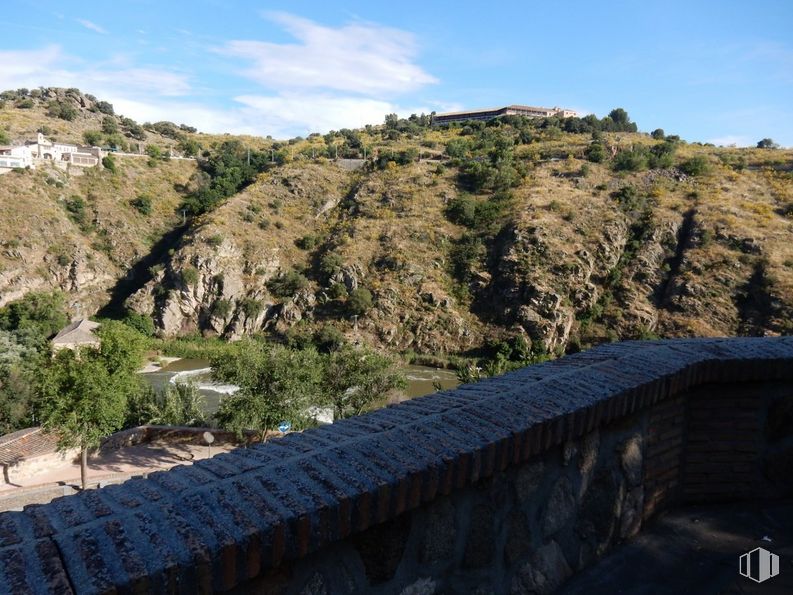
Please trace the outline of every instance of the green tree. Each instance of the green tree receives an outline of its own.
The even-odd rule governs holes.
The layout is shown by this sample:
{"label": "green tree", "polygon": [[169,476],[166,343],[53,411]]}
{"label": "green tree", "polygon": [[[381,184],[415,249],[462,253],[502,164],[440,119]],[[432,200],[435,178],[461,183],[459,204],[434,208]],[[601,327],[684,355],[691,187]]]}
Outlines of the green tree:
{"label": "green tree", "polygon": [[34,425],[33,416],[34,394],[31,388],[35,377],[34,371],[41,355],[35,348],[20,343],[14,333],[8,331],[0,330],[0,435],[8,433]]}
{"label": "green tree", "polygon": [[116,173],[117,169],[116,167],[116,163],[112,155],[107,155],[102,158],[102,163],[103,167],[112,173]]}
{"label": "green tree", "polygon": [[371,292],[367,288],[358,287],[350,292],[347,302],[347,309],[351,315],[362,316],[372,307],[373,301]]}
{"label": "green tree", "polygon": [[197,156],[201,149],[201,144],[194,139],[182,139],[177,146],[177,147],[184,155],[189,157],[193,157]]}
{"label": "green tree", "polygon": [[305,276],[295,270],[290,270],[271,279],[267,282],[267,287],[274,296],[281,298],[286,298],[294,296],[297,292],[307,287],[309,282]]}
{"label": "green tree", "polygon": [[68,121],[72,121],[78,116],[78,110],[70,103],[64,101],[54,100],[49,103],[47,113],[50,117],[59,118]]}
{"label": "green tree", "polygon": [[765,138],[757,142],[757,148],[768,149],[776,149],[780,146],[770,138]]}
{"label": "green tree", "polygon": [[594,142],[590,144],[586,151],[586,155],[587,159],[591,162],[598,163],[605,161],[607,157],[605,148],[601,142]]}
{"label": "green tree", "polygon": [[150,424],[160,425],[201,427],[207,424],[205,409],[205,399],[192,384],[179,383],[175,385],[168,385],[163,391],[156,391],[148,387],[129,400],[126,426],[134,426]]}
{"label": "green tree", "polygon": [[106,134],[111,135],[115,134],[119,132],[118,124],[116,120],[113,116],[107,116],[103,117],[101,126],[102,132]]}
{"label": "green tree", "polygon": [[56,333],[68,323],[68,318],[63,294],[57,291],[52,293],[40,292],[30,292],[19,300],[12,302],[0,309],[0,330],[8,331],[14,334],[21,344],[40,349],[46,344],[47,339]]}
{"label": "green tree", "polygon": [[710,171],[710,164],[707,158],[702,155],[697,155],[687,160],[680,165],[680,170],[688,175],[695,176],[704,175]]}
{"label": "green tree", "polygon": [[404,375],[397,371],[392,360],[369,349],[346,346],[331,352],[328,356],[323,376],[323,389],[325,397],[332,405],[334,410],[334,419],[340,419],[360,414],[374,403],[385,398],[391,390],[406,388],[406,381]]}
{"label": "green tree", "polygon": [[321,402],[322,364],[321,357],[314,349],[292,350],[282,346],[269,344],[248,339],[239,342],[231,353],[211,359],[214,377],[221,381],[235,384],[241,388],[234,394],[223,399],[216,417],[220,426],[241,434],[246,429],[259,431],[262,443],[266,440],[268,431],[274,430],[279,423],[286,420],[298,425],[304,420],[309,406]]}
{"label": "green tree", "polygon": [[111,116],[114,114],[114,110],[113,105],[106,101],[98,101],[95,105],[96,109],[100,112]]}
{"label": "green tree", "polygon": [[83,133],[83,139],[86,145],[93,146],[97,146],[101,144],[103,136],[101,131],[93,130],[88,130]]}
{"label": "green tree", "polygon": [[144,345],[143,337],[120,322],[106,321],[97,333],[101,341],[100,348],[62,349],[41,367],[37,391],[42,413],[42,427],[59,435],[59,448],[79,448],[81,455],[81,482],[84,490],[87,484],[87,449],[98,447],[103,437],[122,427],[126,418],[128,400],[140,390],[140,379],[136,372],[141,364]]}
{"label": "green tree", "polygon": [[660,140],[664,140],[665,138],[665,133],[663,129],[659,128],[652,131],[651,136],[653,139]]}

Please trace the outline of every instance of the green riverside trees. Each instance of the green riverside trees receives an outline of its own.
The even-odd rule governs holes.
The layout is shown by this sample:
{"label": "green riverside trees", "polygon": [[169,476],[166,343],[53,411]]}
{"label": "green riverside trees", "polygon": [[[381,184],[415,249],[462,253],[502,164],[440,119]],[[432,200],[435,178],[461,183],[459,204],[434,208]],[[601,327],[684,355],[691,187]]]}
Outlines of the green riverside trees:
{"label": "green riverside trees", "polygon": [[97,333],[101,340],[100,348],[62,349],[41,367],[38,385],[38,396],[44,429],[59,433],[59,448],[79,448],[81,452],[81,482],[84,490],[87,482],[87,449],[98,447],[102,438],[123,427],[126,415],[128,399],[140,391],[140,379],[136,372],[141,365],[144,343],[141,335],[120,322],[108,321],[103,323]]}

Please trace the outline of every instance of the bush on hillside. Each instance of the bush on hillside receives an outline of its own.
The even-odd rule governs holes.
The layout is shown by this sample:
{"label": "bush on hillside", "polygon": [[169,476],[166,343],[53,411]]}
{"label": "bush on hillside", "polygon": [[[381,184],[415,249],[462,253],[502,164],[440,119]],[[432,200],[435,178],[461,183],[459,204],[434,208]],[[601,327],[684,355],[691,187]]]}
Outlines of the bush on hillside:
{"label": "bush on hillside", "polygon": [[78,110],[69,102],[57,100],[53,100],[48,104],[47,115],[51,117],[71,121],[75,120],[78,114]]}
{"label": "bush on hillside", "polygon": [[706,174],[710,171],[710,164],[706,157],[699,155],[691,158],[681,164],[680,167],[681,171],[691,176],[698,176]]}
{"label": "bush on hillside", "polygon": [[102,163],[103,167],[112,173],[116,173],[117,169],[115,161],[112,155],[107,155],[102,158]]}
{"label": "bush on hillside", "polygon": [[153,201],[152,201],[151,197],[145,194],[142,194],[131,200],[130,204],[143,215],[147,215],[151,214]]}
{"label": "bush on hillside", "polygon": [[268,290],[275,296],[281,298],[286,298],[294,296],[297,292],[307,287],[309,283],[308,279],[300,273],[294,270],[290,270],[275,277],[269,280],[267,284]]}
{"label": "bush on hillside", "polygon": [[347,301],[347,310],[351,315],[362,316],[373,306],[373,300],[371,292],[365,288],[359,287],[350,292]]}
{"label": "bush on hillside", "polygon": [[93,146],[98,146],[102,143],[103,135],[101,131],[95,130],[88,130],[83,133],[83,140],[86,145]]}

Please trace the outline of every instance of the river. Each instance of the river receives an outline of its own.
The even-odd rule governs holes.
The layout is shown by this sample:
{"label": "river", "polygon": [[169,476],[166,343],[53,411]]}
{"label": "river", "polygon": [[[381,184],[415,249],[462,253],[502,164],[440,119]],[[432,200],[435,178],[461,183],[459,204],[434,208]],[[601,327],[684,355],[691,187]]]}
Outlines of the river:
{"label": "river", "polygon": [[[232,394],[238,388],[233,385],[221,383],[213,380],[208,360],[185,358],[170,363],[155,371],[146,371],[141,374],[155,389],[160,390],[166,387],[169,383],[190,382],[194,384],[200,393],[205,399],[205,409],[208,414],[213,414],[217,411],[221,399],[226,395]],[[435,391],[434,383],[439,383],[442,389],[454,388],[459,382],[454,371],[418,365],[407,365],[402,368],[408,383],[404,398],[413,398],[431,393]]]}

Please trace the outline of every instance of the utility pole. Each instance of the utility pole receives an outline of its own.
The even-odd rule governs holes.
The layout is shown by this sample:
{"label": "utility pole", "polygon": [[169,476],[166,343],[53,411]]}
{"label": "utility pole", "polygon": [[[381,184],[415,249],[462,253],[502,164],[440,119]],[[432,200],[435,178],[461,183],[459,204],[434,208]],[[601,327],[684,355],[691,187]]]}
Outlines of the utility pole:
{"label": "utility pole", "polygon": [[335,147],[335,159],[338,160],[338,145],[334,145]]}
{"label": "utility pole", "polygon": [[183,226],[186,225],[186,210],[184,209],[182,210],[183,220]]}
{"label": "utility pole", "polygon": [[250,166],[250,148],[248,148],[247,151],[247,165]]}

